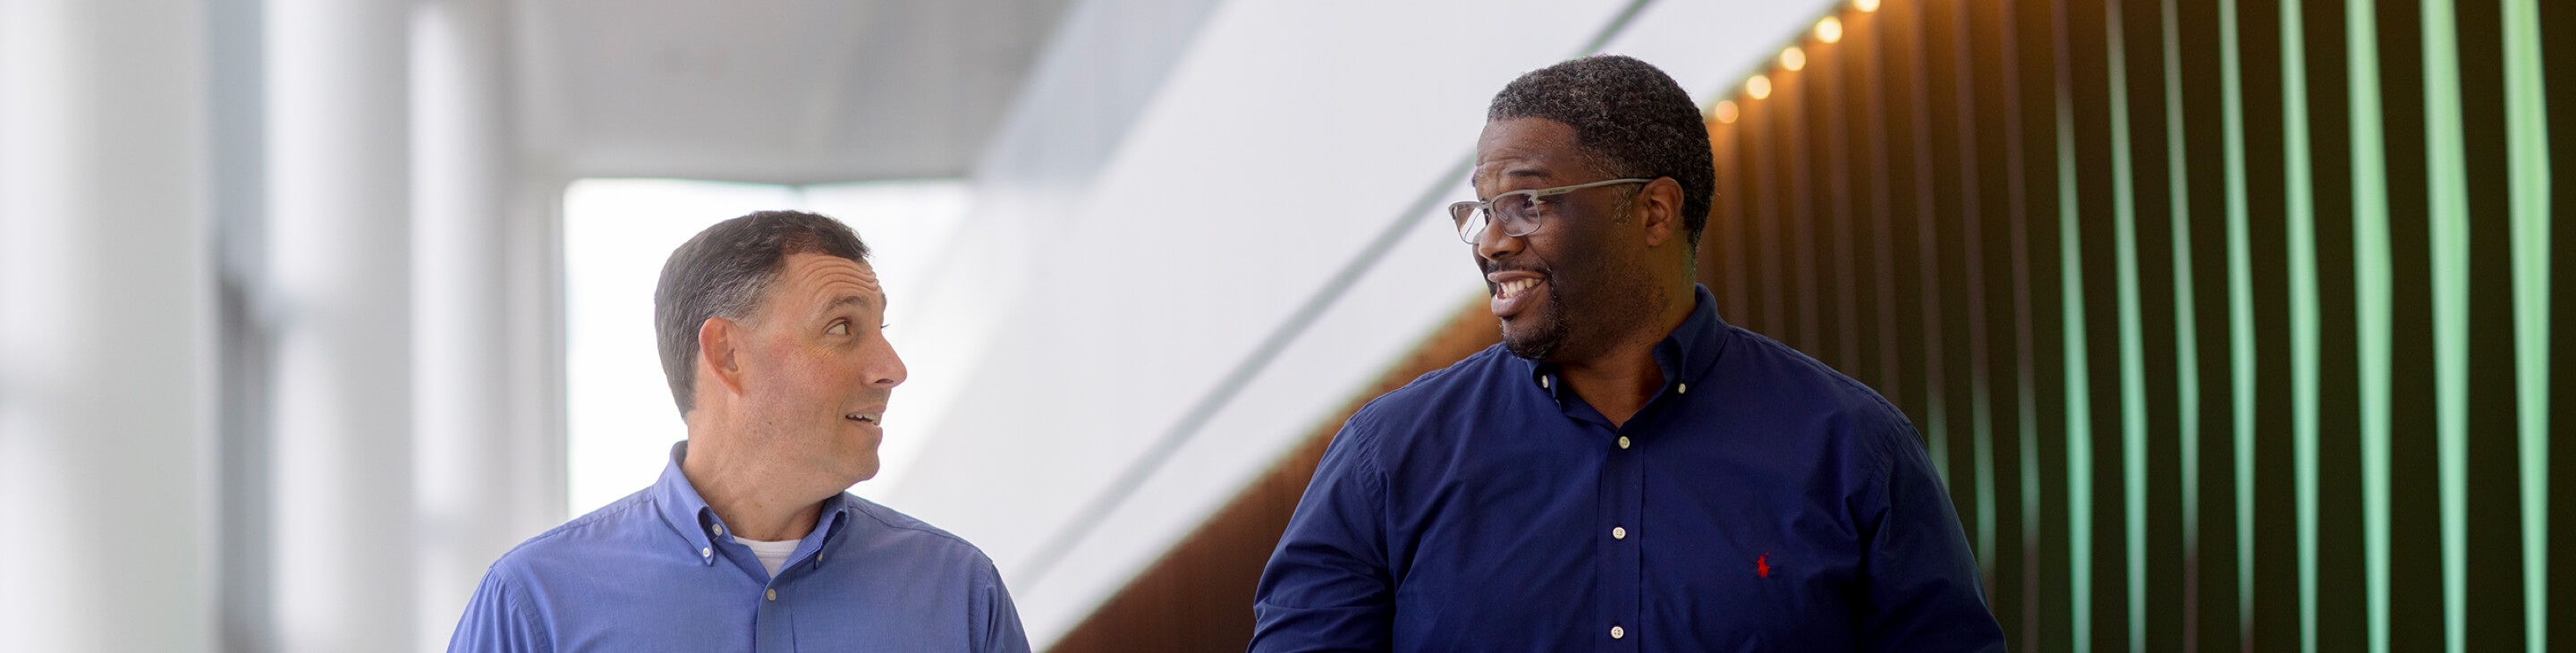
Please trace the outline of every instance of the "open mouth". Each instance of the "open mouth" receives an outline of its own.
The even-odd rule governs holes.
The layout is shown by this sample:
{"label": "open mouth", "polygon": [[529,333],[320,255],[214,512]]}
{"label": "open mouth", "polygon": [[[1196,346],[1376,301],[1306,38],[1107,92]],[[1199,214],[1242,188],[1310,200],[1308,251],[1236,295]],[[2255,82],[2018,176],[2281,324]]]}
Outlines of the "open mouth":
{"label": "open mouth", "polygon": [[845,419],[861,423],[876,425],[881,425],[882,412],[860,412],[844,415]]}
{"label": "open mouth", "polygon": [[1531,271],[1514,270],[1490,273],[1487,279],[1492,290],[1490,305],[1492,313],[1497,317],[1508,321],[1526,310],[1528,304],[1537,301],[1547,283],[1548,276]]}

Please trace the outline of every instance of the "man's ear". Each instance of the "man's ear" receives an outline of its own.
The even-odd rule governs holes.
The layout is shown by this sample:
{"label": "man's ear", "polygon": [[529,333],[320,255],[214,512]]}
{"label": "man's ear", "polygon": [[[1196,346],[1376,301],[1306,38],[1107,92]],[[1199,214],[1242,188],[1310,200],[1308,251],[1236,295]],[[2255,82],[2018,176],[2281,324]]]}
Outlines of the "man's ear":
{"label": "man's ear", "polygon": [[1678,183],[1668,177],[1655,179],[1639,190],[1634,202],[1639,213],[1640,224],[1645,230],[1645,243],[1648,248],[1657,248],[1683,235],[1687,229],[1682,220],[1682,195]]}
{"label": "man's ear", "polygon": [[699,360],[707,374],[713,380],[722,383],[725,388],[738,395],[743,392],[744,377],[736,354],[739,337],[743,335],[741,325],[720,317],[712,317],[702,322],[699,331]]}

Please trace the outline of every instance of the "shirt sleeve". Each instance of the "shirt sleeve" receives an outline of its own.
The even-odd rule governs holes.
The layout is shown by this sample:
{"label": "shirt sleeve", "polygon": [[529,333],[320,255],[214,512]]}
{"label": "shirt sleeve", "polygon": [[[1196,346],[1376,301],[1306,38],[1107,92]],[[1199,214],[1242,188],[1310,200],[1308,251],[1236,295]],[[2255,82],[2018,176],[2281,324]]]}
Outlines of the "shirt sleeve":
{"label": "shirt sleeve", "polygon": [[1864,651],[2005,651],[2005,639],[1984,598],[1975,559],[1944,487],[1933,471],[1919,434],[1905,421],[1892,420],[1887,437],[1880,438],[1884,472],[1875,475],[1883,502],[1867,534],[1867,608],[1858,625]]}
{"label": "shirt sleeve", "polygon": [[529,613],[523,603],[525,597],[514,593],[497,568],[488,572],[468,604],[448,647],[449,653],[550,653],[553,649],[544,624]]}
{"label": "shirt sleeve", "polygon": [[1393,585],[1386,557],[1385,510],[1385,475],[1372,459],[1374,449],[1358,418],[1345,425],[1322,459],[1257,586],[1254,605],[1256,624],[1249,651],[1268,653],[1315,651],[1387,651],[1392,647]]}
{"label": "shirt sleeve", "polygon": [[974,608],[979,614],[975,615],[974,650],[984,653],[1029,653],[1031,649],[1014,603],[998,574],[987,561],[985,582],[979,584]]}

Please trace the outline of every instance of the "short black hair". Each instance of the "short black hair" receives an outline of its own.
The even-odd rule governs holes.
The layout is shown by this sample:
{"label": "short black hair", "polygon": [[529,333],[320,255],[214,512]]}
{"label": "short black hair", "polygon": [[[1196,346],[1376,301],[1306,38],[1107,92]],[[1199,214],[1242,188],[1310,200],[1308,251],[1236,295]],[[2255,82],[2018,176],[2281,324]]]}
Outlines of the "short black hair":
{"label": "short black hair", "polygon": [[763,294],[784,268],[786,259],[793,254],[815,253],[864,262],[870,250],[848,226],[823,215],[797,211],[761,211],[729,219],[703,230],[673,252],[662,269],[655,294],[655,328],[662,365],[679,410],[684,416],[694,408],[694,362],[700,346],[698,332],[706,320],[717,316],[741,322],[754,313]]}
{"label": "short black hair", "polygon": [[1711,210],[1715,178],[1711,145],[1703,118],[1688,93],[1663,71],[1635,58],[1617,55],[1594,55],[1563,62],[1526,73],[1510,83],[1491,100],[1488,121],[1539,117],[1571,126],[1579,146],[1602,172],[1614,177],[1645,178],[1671,177],[1680,185],[1684,196],[1682,210],[1689,241],[1695,250]]}

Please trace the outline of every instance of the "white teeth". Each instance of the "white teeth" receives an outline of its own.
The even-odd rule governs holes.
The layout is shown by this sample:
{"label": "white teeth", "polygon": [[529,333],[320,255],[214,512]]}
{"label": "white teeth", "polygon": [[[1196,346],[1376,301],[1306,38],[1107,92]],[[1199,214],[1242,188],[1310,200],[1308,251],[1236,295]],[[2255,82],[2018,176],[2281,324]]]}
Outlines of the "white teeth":
{"label": "white teeth", "polygon": [[1497,285],[1497,294],[1499,298],[1508,299],[1534,286],[1539,281],[1535,279],[1517,279]]}

